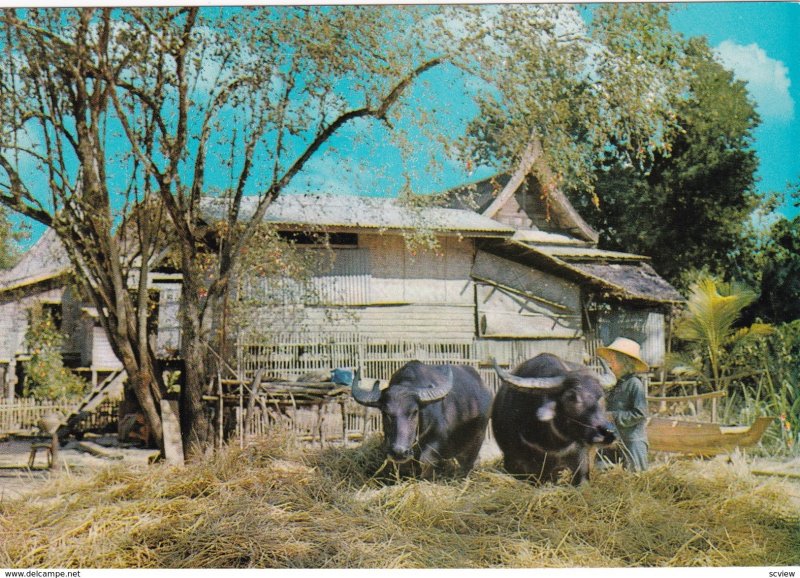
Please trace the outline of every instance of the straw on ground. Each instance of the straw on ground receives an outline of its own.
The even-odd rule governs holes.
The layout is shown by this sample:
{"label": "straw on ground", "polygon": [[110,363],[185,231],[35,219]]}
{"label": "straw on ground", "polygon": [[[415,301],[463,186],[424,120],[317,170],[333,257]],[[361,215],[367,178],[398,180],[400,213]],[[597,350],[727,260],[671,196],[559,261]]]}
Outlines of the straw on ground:
{"label": "straw on ground", "polygon": [[205,462],[178,469],[160,465],[133,469],[119,464],[86,476],[62,476],[45,489],[17,500],[0,502],[0,567],[251,567],[288,568],[429,567],[744,566],[794,565],[800,563],[800,506],[785,499],[789,480],[753,477],[743,468],[723,461],[673,461],[637,475],[615,468],[597,474],[591,483],[576,488],[566,485],[534,487],[505,475],[495,464],[479,467],[467,479],[449,478],[429,482],[373,478],[383,461],[377,440],[349,449],[303,450],[278,437],[244,450],[232,448]]}

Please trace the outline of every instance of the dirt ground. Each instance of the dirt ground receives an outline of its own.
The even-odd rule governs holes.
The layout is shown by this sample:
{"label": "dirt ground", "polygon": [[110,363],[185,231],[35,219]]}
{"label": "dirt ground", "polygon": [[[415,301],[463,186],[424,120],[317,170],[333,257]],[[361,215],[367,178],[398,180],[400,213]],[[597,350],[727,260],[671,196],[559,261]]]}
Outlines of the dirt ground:
{"label": "dirt ground", "polygon": [[59,458],[62,468],[59,472],[51,471],[47,466],[46,453],[43,449],[37,452],[33,468],[28,467],[32,444],[43,440],[29,439],[12,439],[0,442],[0,501],[17,498],[35,490],[45,484],[55,475],[73,475],[119,461],[134,464],[147,464],[149,459],[156,454],[157,450],[125,447],[119,447],[114,436],[103,436],[84,440],[107,449],[114,457],[99,457],[81,449],[77,441],[70,441],[59,449]]}

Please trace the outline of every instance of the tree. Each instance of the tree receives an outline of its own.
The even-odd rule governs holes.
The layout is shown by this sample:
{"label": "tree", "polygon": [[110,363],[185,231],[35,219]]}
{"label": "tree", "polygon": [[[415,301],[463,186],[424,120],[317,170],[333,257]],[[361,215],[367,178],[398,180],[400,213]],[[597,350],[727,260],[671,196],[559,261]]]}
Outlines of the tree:
{"label": "tree", "polygon": [[13,267],[20,257],[20,253],[19,242],[27,238],[27,230],[16,228],[9,219],[8,209],[0,204],[0,269],[7,269]]}
{"label": "tree", "polygon": [[25,364],[25,376],[24,393],[37,399],[50,400],[73,400],[81,396],[87,389],[87,382],[64,366],[62,351],[64,336],[59,330],[53,317],[39,305],[31,309],[31,323],[25,337],[26,344],[32,356]]}
{"label": "tree", "polygon": [[675,336],[693,346],[687,353],[676,355],[671,363],[674,369],[700,379],[713,390],[725,390],[732,380],[753,375],[752,367],[742,373],[733,373],[735,368],[730,361],[739,350],[762,336],[770,335],[774,329],[770,325],[758,323],[745,327],[739,327],[743,310],[756,300],[757,294],[742,284],[720,282],[711,277],[702,277],[692,286],[685,314],[676,324]]}
{"label": "tree", "polygon": [[[163,389],[146,336],[146,280],[149,267],[162,251],[159,219],[139,219],[123,242],[114,225],[151,196],[158,215],[169,219],[182,276],[181,354],[186,366],[180,404],[185,452],[194,456],[208,443],[210,428],[201,398],[222,349],[227,299],[244,249],[252,241],[270,204],[345,125],[378,123],[402,146],[410,133],[430,125],[416,107],[432,95],[408,96],[432,69],[453,66],[484,81],[485,90],[500,90],[500,98],[483,99],[485,115],[474,125],[472,147],[479,159],[493,158],[511,167],[531,148],[546,150],[557,172],[583,179],[590,159],[614,135],[620,152],[641,159],[657,148],[669,119],[670,96],[681,89],[672,61],[678,45],[667,29],[662,8],[603,8],[597,13],[593,36],[581,27],[574,8],[541,6],[446,7],[345,7],[106,9],[5,11],[0,18],[6,59],[0,75],[0,139],[0,202],[56,229],[84,283],[152,427],[160,437],[157,403]],[[133,274],[140,276],[135,300],[126,289]],[[31,179],[24,163],[38,167],[40,180]],[[532,98],[532,86],[542,91]]]}
{"label": "tree", "polygon": [[761,290],[760,297],[750,313],[772,323],[784,323],[800,319],[800,216],[790,220],[784,217],[776,221],[770,229],[763,258],[765,262],[760,281]]}
{"label": "tree", "polygon": [[499,48],[482,57],[497,92],[485,96],[481,102],[481,114],[474,124],[466,150],[482,161],[518,168],[498,199],[503,199],[516,188],[531,168],[543,184],[545,196],[560,187],[573,189],[588,202],[597,203],[599,198],[593,193],[594,167],[600,157],[645,167],[659,151],[666,151],[669,136],[676,127],[674,104],[685,89],[684,73],[676,63],[683,53],[683,40],[669,28],[667,5],[639,4],[602,4],[593,10],[591,26],[587,28],[576,11],[556,5],[524,9],[514,6],[503,6],[492,23]]}
{"label": "tree", "polygon": [[755,173],[758,161],[752,146],[753,132],[760,121],[743,82],[734,80],[732,73],[716,62],[704,39],[690,40],[682,65],[690,71],[689,96],[676,102],[677,121],[681,129],[672,133],[667,151],[655,154],[652,163],[646,166],[604,159],[597,171],[597,194],[602,200],[598,208],[591,206],[583,196],[573,191],[572,197],[581,212],[601,234],[601,245],[606,248],[644,254],[652,257],[654,268],[677,287],[688,287],[694,270],[743,280],[752,266],[754,232],[750,223],[751,216],[759,201],[755,188]]}

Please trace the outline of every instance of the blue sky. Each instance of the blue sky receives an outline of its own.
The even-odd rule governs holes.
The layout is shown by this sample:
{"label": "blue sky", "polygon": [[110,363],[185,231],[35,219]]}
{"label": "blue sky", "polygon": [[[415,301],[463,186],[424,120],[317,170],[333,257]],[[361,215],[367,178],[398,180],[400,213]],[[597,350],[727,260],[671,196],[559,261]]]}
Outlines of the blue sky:
{"label": "blue sky", "polygon": [[[761,192],[784,191],[788,182],[800,183],[800,3],[772,2],[731,2],[679,4],[674,6],[671,20],[673,28],[689,36],[706,36],[711,46],[717,50],[719,60],[740,79],[747,82],[749,92],[755,101],[763,123],[755,133],[755,146],[760,159],[758,188]],[[783,214],[792,217],[800,213],[800,209],[787,204],[780,209]]]}

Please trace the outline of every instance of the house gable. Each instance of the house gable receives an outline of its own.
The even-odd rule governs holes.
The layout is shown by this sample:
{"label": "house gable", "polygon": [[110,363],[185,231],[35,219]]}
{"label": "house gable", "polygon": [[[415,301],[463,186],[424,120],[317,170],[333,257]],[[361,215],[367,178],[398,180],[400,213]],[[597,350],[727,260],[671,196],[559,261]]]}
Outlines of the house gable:
{"label": "house gable", "polygon": [[535,175],[529,174],[515,190],[508,189],[513,185],[508,174],[499,174],[490,178],[454,189],[445,193],[451,207],[460,208],[469,208],[500,223],[511,226],[518,231],[539,231],[549,233],[567,235],[580,242],[596,245],[599,237],[574,208],[562,191],[557,188],[550,189],[546,192]]}

